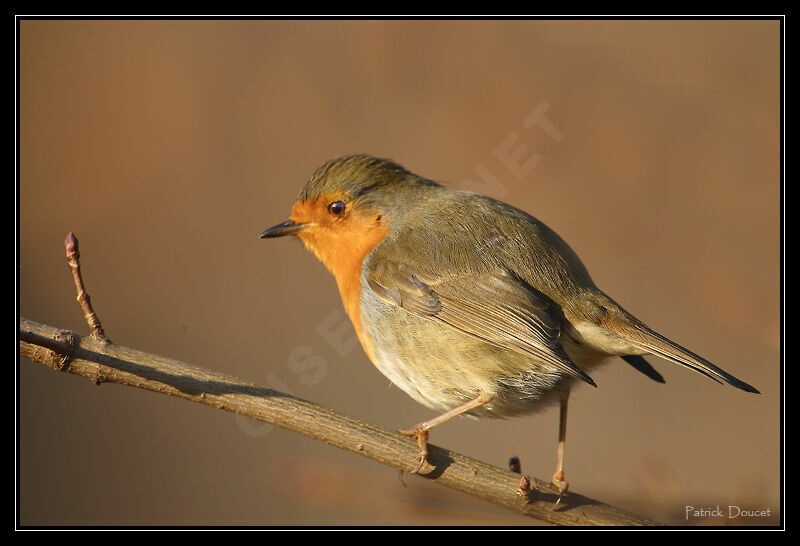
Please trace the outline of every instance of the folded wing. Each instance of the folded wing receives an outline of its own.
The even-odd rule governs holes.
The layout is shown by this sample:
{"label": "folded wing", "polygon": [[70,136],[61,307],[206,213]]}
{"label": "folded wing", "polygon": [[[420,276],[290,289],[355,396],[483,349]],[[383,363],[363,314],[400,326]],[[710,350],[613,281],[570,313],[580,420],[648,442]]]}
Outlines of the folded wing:
{"label": "folded wing", "polygon": [[384,301],[402,308],[413,314],[443,323],[484,341],[528,356],[534,360],[557,368],[564,373],[595,386],[594,381],[572,362],[558,340],[563,316],[559,307],[549,299],[509,271],[499,268],[484,272],[462,272],[435,274],[428,272],[414,271],[413,267],[378,252],[371,258],[367,279],[369,285]]}

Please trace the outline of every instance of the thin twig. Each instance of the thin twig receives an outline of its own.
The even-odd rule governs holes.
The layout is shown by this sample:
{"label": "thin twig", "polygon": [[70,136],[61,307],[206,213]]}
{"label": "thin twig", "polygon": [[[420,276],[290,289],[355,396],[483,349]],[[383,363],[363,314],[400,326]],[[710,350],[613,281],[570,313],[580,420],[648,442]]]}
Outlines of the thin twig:
{"label": "thin twig", "polygon": [[80,262],[79,243],[77,237],[70,231],[65,239],[64,243],[68,264],[72,273],[73,279],[77,293],[77,299],[86,320],[91,330],[91,335],[100,341],[107,343],[111,343],[110,339],[106,336],[100,321],[91,304],[90,296],[85,288],[80,269]]}

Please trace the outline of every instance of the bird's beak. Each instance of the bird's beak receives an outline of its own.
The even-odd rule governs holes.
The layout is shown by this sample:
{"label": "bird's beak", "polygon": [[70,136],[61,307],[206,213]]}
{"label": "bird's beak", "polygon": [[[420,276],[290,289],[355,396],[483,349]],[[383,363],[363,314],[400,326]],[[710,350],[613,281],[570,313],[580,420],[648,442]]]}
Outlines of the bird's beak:
{"label": "bird's beak", "polygon": [[273,238],[296,234],[304,229],[308,224],[298,224],[291,220],[287,220],[268,229],[260,234],[260,238]]}

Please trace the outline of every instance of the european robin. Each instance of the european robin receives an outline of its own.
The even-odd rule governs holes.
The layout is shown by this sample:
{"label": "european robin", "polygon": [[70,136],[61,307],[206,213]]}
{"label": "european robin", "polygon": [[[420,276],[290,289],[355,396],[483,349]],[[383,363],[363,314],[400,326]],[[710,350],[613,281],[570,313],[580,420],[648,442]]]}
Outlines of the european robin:
{"label": "european robin", "polygon": [[417,438],[420,454],[418,473],[426,462],[428,431],[457,415],[503,418],[535,412],[554,404],[561,405],[556,470],[552,480],[562,497],[568,487],[563,471],[567,408],[570,389],[581,383],[597,386],[587,372],[617,356],[655,381],[665,380],[641,355],[655,355],[750,393],[758,390],[646,326],[595,286],[584,265],[564,240],[534,217],[507,204],[474,193],[453,190],[412,173],[396,163],[364,154],[331,159],[315,171],[295,201],[289,220],[263,231],[261,239],[296,235],[336,278],[343,304],[366,355],[381,372],[416,401],[442,414],[401,432]]}

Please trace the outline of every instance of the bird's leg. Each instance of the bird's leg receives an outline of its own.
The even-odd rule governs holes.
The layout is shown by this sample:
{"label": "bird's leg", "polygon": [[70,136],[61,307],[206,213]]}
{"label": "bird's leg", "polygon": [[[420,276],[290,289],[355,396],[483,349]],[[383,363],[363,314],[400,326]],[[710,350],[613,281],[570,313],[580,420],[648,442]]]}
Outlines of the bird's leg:
{"label": "bird's leg", "polygon": [[477,407],[487,404],[493,399],[492,395],[481,392],[476,398],[442,414],[432,419],[416,425],[413,429],[399,430],[403,434],[417,438],[420,457],[418,466],[412,473],[418,473],[421,469],[427,458],[428,453],[427,444],[429,431],[436,426],[441,424],[459,415]]}
{"label": "bird's leg", "polygon": [[568,390],[562,397],[560,401],[560,411],[559,434],[557,453],[557,459],[556,470],[553,476],[552,482],[559,491],[559,497],[555,505],[559,504],[568,489],[569,485],[565,478],[564,468],[567,413],[569,394]]}

